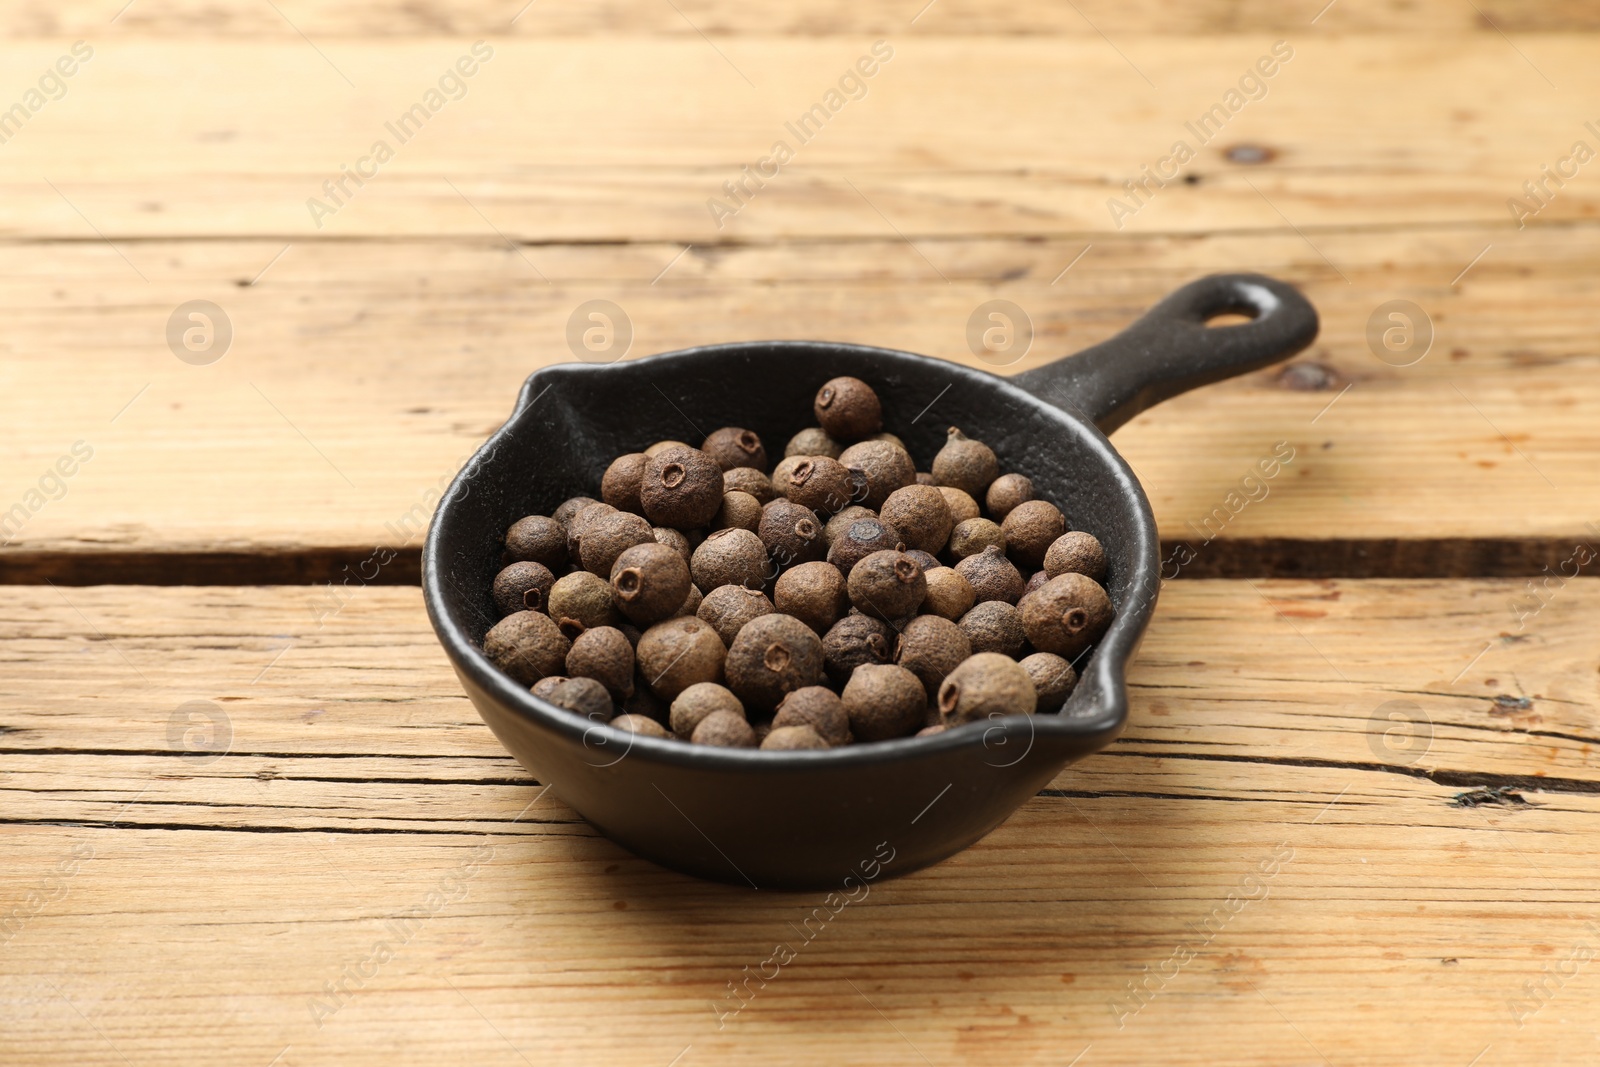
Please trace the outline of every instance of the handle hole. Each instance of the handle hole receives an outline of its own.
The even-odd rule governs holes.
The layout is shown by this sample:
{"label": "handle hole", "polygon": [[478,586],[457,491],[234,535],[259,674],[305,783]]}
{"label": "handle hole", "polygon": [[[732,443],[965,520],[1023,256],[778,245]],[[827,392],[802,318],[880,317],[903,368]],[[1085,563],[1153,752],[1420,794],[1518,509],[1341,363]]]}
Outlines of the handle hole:
{"label": "handle hole", "polygon": [[1215,328],[1247,324],[1255,320],[1255,316],[1234,311],[1222,311],[1206,319],[1204,325],[1208,328]]}

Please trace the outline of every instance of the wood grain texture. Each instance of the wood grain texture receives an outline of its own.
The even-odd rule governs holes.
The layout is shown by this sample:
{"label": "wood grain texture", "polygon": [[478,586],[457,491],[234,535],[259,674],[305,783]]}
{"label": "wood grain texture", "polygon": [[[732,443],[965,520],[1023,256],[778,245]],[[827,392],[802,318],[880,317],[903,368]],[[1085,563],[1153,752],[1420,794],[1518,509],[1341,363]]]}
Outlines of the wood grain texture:
{"label": "wood grain texture", "polygon": [[[1582,1062],[1593,1037],[1586,969],[1569,975],[1577,945],[1593,946],[1596,777],[1592,632],[1600,582],[1573,581],[1519,632],[1498,622],[1515,582],[1200,582],[1170,582],[1131,678],[1135,711],[1123,740],[1068,772],[981,844],[926,872],[882,883],[835,917],[735,1016],[726,989],[790,940],[823,896],[745,892],[670,875],[613,847],[527,778],[474,716],[432,639],[414,590],[366,590],[320,629],[308,624],[313,589],[14,589],[0,618],[5,651],[0,899],[13,919],[0,953],[0,1035],[9,1063],[330,1062],[642,1063],[771,1062],[1068,1062],[1090,1045],[1082,1063],[1458,1062]],[[168,736],[173,711],[191,699],[214,701],[232,732],[226,754],[207,760],[205,731]],[[1410,701],[1432,733],[1424,752],[1408,746],[1422,736],[1373,717],[1390,700]],[[1526,999],[1525,982],[1546,983],[1545,1003]],[[1135,1013],[1130,980],[1153,990]],[[393,958],[368,959],[388,939]]]}

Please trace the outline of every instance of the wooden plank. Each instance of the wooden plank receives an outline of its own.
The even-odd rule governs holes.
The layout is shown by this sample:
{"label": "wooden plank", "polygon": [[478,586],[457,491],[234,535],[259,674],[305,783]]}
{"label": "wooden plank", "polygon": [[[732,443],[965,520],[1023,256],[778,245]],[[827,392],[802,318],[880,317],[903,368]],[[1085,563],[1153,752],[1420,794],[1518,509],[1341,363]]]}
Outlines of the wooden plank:
{"label": "wooden plank", "polygon": [[[1600,806],[1594,762],[1592,633],[1600,582],[1580,578],[1555,595],[1518,641],[1496,638],[1510,582],[1170,582],[1132,676],[1135,710],[1125,739],[1070,771],[981,844],[925,873],[873,885],[867,897],[834,917],[735,1015],[727,989],[790,940],[824,895],[753,893],[672,876],[611,846],[528,781],[475,719],[430,636],[414,590],[366,590],[316,633],[305,625],[312,589],[14,589],[0,618],[5,760],[0,899],[12,921],[0,950],[0,1039],[11,1063],[316,1062],[718,1062],[747,1057],[842,1064],[1006,1058],[1025,1063],[1116,1063],[1516,1061],[1559,1058],[1592,1038],[1581,952],[1594,944],[1594,825]],[[226,709],[233,745],[209,763],[165,740],[172,709],[194,697]],[[1432,725],[1432,743],[1420,758],[1374,731],[1373,713],[1389,700],[1411,700]],[[1143,1004],[1129,997],[1129,982],[1148,982]]]}
{"label": "wooden plank", "polygon": [[[30,119],[5,146],[12,166],[0,190],[0,234],[31,237],[312,236],[493,234],[532,240],[663,240],[698,243],[791,236],[1064,235],[1117,230],[1108,202],[1185,138],[1198,155],[1187,171],[1122,224],[1143,233],[1359,225],[1511,221],[1506,201],[1568,154],[1594,116],[1575,104],[1600,90],[1593,40],[1583,35],[1525,35],[1515,47],[1497,32],[1437,42],[1417,34],[1302,36],[1259,98],[1203,140],[1185,131],[1271,49],[1274,33],[1204,38],[1124,35],[1114,48],[1097,34],[1078,38],[899,38],[894,57],[804,143],[784,129],[830,90],[868,48],[867,40],[663,39],[504,41],[463,91],[405,143],[386,130],[469,48],[467,40],[338,41],[319,52],[300,39],[252,42],[108,39],[69,84],[68,94]],[[784,138],[796,157],[731,219],[714,217],[706,203]],[[314,218],[306,203],[385,140],[394,154],[360,190],[348,184],[334,216]],[[1600,209],[1600,187],[1579,173],[1538,216],[1538,222],[1592,218]],[[0,49],[7,68],[46,69],[63,45],[39,40]]]}
{"label": "wooden plank", "polygon": [[[704,249],[665,244],[496,246],[491,242],[133,242],[123,247],[151,278],[143,282],[101,242],[0,245],[6,362],[0,368],[0,513],[19,501],[78,440],[95,450],[59,498],[31,513],[0,552],[0,571],[8,580],[234,582],[327,580],[384,545],[400,554],[378,581],[415,581],[419,531],[437,493],[504,416],[526,373],[567,358],[565,322],[583,300],[606,297],[624,307],[636,330],[629,356],[739,338],[817,336],[914,350],[985,367],[965,346],[965,322],[984,300],[1013,299],[1033,320],[1035,343],[1005,374],[1027,369],[1111,335],[1172,288],[1212,270],[1258,269],[1302,284],[1322,312],[1323,334],[1291,373],[1273,369],[1179,398],[1137,419],[1115,436],[1148,490],[1170,552],[1189,544],[1188,574],[1533,574],[1563,561],[1600,513],[1596,471],[1593,289],[1600,276],[1600,232],[1589,226],[1532,228],[1509,239],[1489,226],[1317,234],[1315,247],[1339,264],[1347,284],[1296,233],[921,242],[948,282],[900,240],[819,241]],[[220,304],[234,325],[233,348],[210,367],[175,359],[162,334],[176,306],[196,298]],[[1375,357],[1365,333],[1380,304],[1414,299],[1434,322],[1433,347],[1415,366],[1395,367]],[[1297,450],[1287,474],[1219,529],[1214,511],[1279,440]]]}

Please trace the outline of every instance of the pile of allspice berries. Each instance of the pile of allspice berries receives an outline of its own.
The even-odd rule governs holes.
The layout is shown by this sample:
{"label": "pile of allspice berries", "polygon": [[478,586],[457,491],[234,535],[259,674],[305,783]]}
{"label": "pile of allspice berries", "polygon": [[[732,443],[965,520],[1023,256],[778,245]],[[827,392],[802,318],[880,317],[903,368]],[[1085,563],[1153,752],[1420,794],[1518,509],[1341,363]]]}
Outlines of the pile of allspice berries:
{"label": "pile of allspice berries", "polygon": [[485,636],[483,651],[502,671],[554,705],[637,734],[726,747],[805,750],[931,734],[995,716],[1058,711],[1078,680],[1074,665],[1108,627],[1114,611],[1104,588],[1105,555],[1096,537],[1068,529],[1061,510],[1035,496],[1027,476],[1000,472],[995,451],[953,427],[927,472],[920,472],[901,440],[883,431],[880,397],[862,380],[841,376],[822,385],[813,404],[818,426],[797,433],[773,466],[758,434],[736,426],[718,429],[698,448],[671,440],[614,459],[603,476],[599,501],[579,496],[510,526],[492,596],[502,618]]}

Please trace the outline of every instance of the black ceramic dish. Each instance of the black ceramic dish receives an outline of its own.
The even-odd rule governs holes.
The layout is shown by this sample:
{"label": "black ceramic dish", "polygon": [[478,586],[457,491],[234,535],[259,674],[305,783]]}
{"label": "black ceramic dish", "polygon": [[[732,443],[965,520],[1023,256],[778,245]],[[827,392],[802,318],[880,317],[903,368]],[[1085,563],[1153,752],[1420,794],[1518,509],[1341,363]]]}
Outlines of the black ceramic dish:
{"label": "black ceramic dish", "polygon": [[[1297,291],[1258,275],[1217,275],[1198,280],[1171,294],[1121,334],[1080,354],[1005,380],[964,366],[896,351],[827,342],[754,342],[709,346],[608,366],[562,363],[529,377],[510,418],[463,470],[438,507],[424,551],[424,592],[430,619],[469,696],[494,733],[528,770],[605,835],[644,858],[701,877],[764,888],[840,887],[845,880],[900,875],[946,858],[987,834],[1070,763],[1101,748],[1121,733],[1128,712],[1123,672],[1151,616],[1159,583],[1159,541],[1147,498],[1105,435],[1145,408],[1190,389],[1268,365],[1305,348],[1318,332],[1317,313]],[[1108,556],[1107,589],[1118,611],[1114,623],[1081,668],[1082,678],[1061,713],[975,723],[943,734],[813,752],[734,750],[644,738],[596,724],[536,698],[489,664],[479,647],[496,618],[489,593],[506,527],[522,515],[548,512],[570,495],[595,495],[608,461],[660,439],[699,440],[725,424],[754,428],[773,450],[811,422],[812,396],[823,381],[846,373],[867,380],[883,399],[885,428],[902,437],[924,470],[952,424],[995,448],[1003,469],[1028,475],[1038,496],[1060,505],[1071,525],[1099,537]],[[1245,313],[1248,323],[1207,328],[1206,321],[1224,313]]]}

